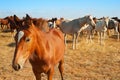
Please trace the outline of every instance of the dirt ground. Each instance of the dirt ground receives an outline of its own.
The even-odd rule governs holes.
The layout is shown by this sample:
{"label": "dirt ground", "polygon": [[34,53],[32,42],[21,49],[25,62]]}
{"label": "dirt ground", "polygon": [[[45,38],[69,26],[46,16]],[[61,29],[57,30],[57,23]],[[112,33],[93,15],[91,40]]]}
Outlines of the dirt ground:
{"label": "dirt ground", "polygon": [[[105,45],[100,45],[97,40],[98,37],[96,35],[92,43],[87,43],[85,38],[83,37],[79,39],[78,48],[79,49],[73,50],[72,49],[72,43],[70,40],[68,43],[64,57],[65,61],[64,62],[64,80],[120,80],[120,41],[117,41],[116,36],[112,36],[111,34],[111,37],[105,39]],[[31,64],[30,66],[29,61],[27,62],[22,70],[18,71],[14,71],[12,68],[12,60],[13,58],[15,45],[14,40],[11,36],[11,33],[7,32],[2,32],[0,29],[0,80],[35,80],[35,78],[33,74],[31,68]],[[55,71],[54,75],[53,80],[61,80],[60,74],[57,67],[55,67]],[[47,80],[45,74],[42,74],[42,80]],[[68,39],[71,40],[71,37]]]}

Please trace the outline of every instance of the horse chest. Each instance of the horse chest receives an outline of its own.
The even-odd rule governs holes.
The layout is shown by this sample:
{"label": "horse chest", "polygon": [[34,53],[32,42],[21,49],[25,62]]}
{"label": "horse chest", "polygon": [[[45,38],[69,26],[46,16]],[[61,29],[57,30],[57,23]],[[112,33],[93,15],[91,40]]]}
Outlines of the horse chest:
{"label": "horse chest", "polygon": [[52,61],[48,58],[44,58],[40,59],[38,56],[34,55],[34,58],[30,58],[29,60],[33,68],[37,70],[39,72],[43,72],[47,73],[47,72],[50,68],[52,64]]}

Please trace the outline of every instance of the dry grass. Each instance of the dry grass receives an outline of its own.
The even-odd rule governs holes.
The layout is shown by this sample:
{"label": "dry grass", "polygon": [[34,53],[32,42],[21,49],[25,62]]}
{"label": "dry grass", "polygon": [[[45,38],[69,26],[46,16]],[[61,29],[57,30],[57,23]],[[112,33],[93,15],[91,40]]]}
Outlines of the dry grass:
{"label": "dry grass", "polygon": [[[78,45],[78,49],[76,50],[72,50],[72,42],[68,43],[68,46],[66,50],[65,57],[64,55],[65,60],[64,69],[65,67],[64,74],[64,79],[67,80],[120,80],[120,41],[118,41],[114,38],[116,37],[107,38],[105,41],[105,45],[104,46],[99,45],[99,44],[97,41],[97,37],[94,37],[96,38],[92,41],[95,43],[86,43],[86,40],[83,38],[80,39]],[[12,60],[14,52],[14,41],[11,37],[11,34],[9,33],[0,32],[0,80],[34,80],[34,76],[31,69],[31,64],[30,66],[29,62],[26,63],[24,68],[21,70],[17,72],[12,69]],[[56,66],[55,69],[54,80],[61,80],[59,72]],[[45,80],[46,77],[43,73],[43,80]]]}

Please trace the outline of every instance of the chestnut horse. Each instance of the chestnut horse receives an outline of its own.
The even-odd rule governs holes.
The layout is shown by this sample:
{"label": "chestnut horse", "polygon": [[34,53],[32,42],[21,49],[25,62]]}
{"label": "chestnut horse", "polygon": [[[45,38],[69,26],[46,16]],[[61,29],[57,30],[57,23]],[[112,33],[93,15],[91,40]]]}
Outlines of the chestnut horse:
{"label": "chestnut horse", "polygon": [[[15,37],[16,45],[15,51],[14,54],[13,62],[12,67],[17,71],[23,68],[25,62],[29,59],[30,63],[31,63],[33,72],[36,78],[36,80],[41,80],[41,73],[46,73],[48,77],[48,80],[52,80],[52,79],[54,72],[54,68],[57,63],[59,63],[59,66],[58,66],[61,76],[62,80],[63,80],[63,57],[65,50],[64,37],[61,31],[57,29],[52,29],[48,32],[45,32],[41,30],[33,24],[31,18],[27,16],[26,15],[26,20],[25,20],[22,28],[21,26],[18,32],[17,32]],[[60,47],[61,45],[61,49]]]}
{"label": "chestnut horse", "polygon": [[3,31],[5,24],[7,27],[8,30],[9,28],[9,23],[7,19],[3,18],[4,19],[0,19],[1,30],[2,29]]}

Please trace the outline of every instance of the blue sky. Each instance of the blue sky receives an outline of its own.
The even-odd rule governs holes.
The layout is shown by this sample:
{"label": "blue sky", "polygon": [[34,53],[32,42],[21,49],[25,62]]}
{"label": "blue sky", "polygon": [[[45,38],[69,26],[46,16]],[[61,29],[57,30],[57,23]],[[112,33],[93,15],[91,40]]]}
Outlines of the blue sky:
{"label": "blue sky", "polygon": [[41,17],[46,18],[57,17],[60,18],[58,17],[72,18],[70,19],[81,17],[86,15],[90,15],[88,14],[98,17],[108,16],[111,17],[116,16],[120,17],[120,0],[1,0],[0,5],[0,17],[4,18],[2,17],[10,16],[15,14],[20,17],[26,16],[24,15],[27,13],[33,17]]}

